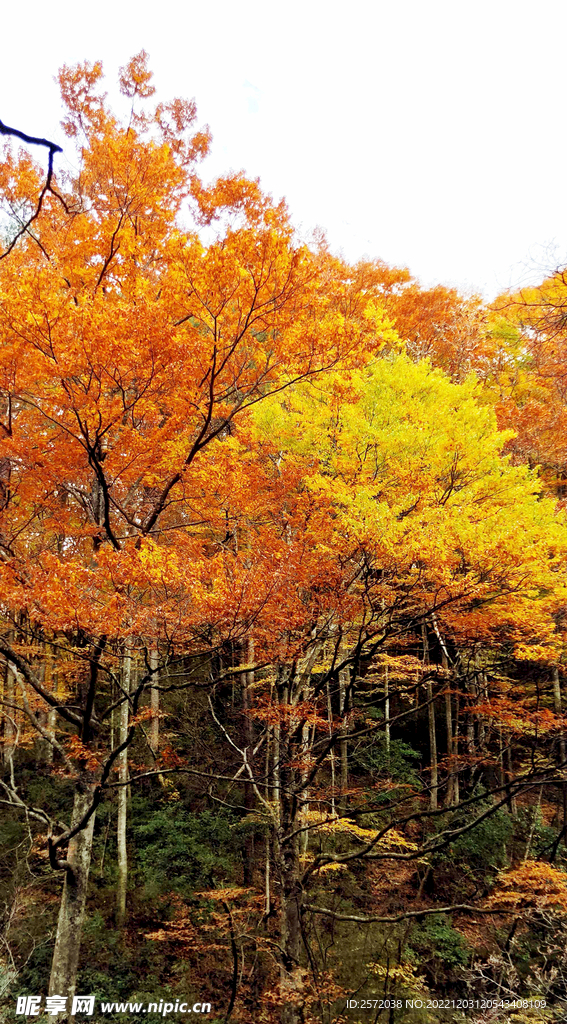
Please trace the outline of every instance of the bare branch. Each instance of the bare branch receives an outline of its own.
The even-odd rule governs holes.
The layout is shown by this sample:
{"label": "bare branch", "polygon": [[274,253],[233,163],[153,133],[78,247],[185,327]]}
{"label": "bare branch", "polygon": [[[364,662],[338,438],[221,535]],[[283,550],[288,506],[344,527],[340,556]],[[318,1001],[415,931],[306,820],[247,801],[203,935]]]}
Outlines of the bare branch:
{"label": "bare branch", "polygon": [[372,916],[341,914],[330,909],[304,903],[303,909],[312,913],[330,917],[335,920],[348,922],[367,923],[379,923],[394,924],[413,918],[419,918],[429,915],[456,912],[490,915],[502,915],[508,913],[517,914],[517,908],[508,909],[481,908],[466,904],[459,904],[408,911],[396,916]]}
{"label": "bare branch", "polygon": [[[4,253],[0,254],[0,260],[4,259],[13,249],[20,238],[29,231],[32,224],[38,217],[41,211],[44,199],[48,191],[60,201],[67,213],[68,209],[63,198],[52,185],[53,171],[53,162],[55,154],[63,151],[59,145],[44,138],[31,136],[17,129],[7,126],[0,119],[0,135],[16,137],[27,144],[42,146],[48,148],[48,168],[45,183],[39,195],[35,210],[19,230]],[[45,249],[38,243],[43,252],[47,256]]]}

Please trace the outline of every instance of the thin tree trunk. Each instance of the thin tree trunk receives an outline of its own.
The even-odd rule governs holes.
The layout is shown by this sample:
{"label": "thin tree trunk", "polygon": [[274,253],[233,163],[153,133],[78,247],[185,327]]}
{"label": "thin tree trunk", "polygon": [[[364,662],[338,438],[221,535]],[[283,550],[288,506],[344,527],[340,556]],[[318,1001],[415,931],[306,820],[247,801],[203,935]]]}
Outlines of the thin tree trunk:
{"label": "thin tree trunk", "polygon": [[[499,752],[498,753],[498,785],[501,790],[505,785],[504,756],[504,745],[502,725],[499,721],[498,726]],[[496,797],[494,797],[494,801],[496,802]]]}
{"label": "thin tree trunk", "polygon": [[272,774],[271,778],[272,786],[272,797],[275,819],[271,837],[273,854],[273,862],[276,874],[278,873],[280,862],[280,827],[282,815],[281,800],[280,755],[280,748],[281,726],[279,720],[273,724],[272,747]]}
{"label": "thin tree trunk", "polygon": [[[46,655],[46,678],[49,673],[51,691],[56,699],[58,695],[58,666],[57,661],[53,662],[53,652],[49,646]],[[47,731],[52,741],[55,737],[57,718],[57,712],[55,708],[51,708],[48,713]],[[48,742],[47,747],[46,759],[49,764],[53,761],[53,745]]]}
{"label": "thin tree trunk", "polygon": [[304,830],[301,834],[300,849],[302,858],[305,858],[308,851],[309,833],[308,829],[309,815],[309,790],[306,785],[309,773],[309,752],[311,748],[310,739],[310,728],[308,723],[304,723],[302,727],[301,758],[302,765],[301,774],[302,787],[301,795],[302,803],[301,810],[299,815],[300,825]]}
{"label": "thin tree trunk", "polygon": [[456,682],[455,705],[454,728],[452,753],[454,758],[455,770],[453,778],[454,792],[454,805],[458,807],[460,800],[459,775],[459,732],[460,698],[460,690],[458,684],[458,676]]}
{"label": "thin tree trunk", "polygon": [[475,681],[471,679],[467,669],[467,674],[465,677],[465,682],[468,698],[468,706],[466,724],[466,735],[467,753],[472,757],[476,757],[475,721],[474,716],[470,710],[477,701],[478,694],[476,688]]}
{"label": "thin tree trunk", "polygon": [[433,689],[431,680],[429,680],[426,687],[428,706],[428,726],[429,734],[431,781],[430,802],[430,806],[433,811],[438,808],[438,765],[436,735],[435,706],[433,696]]}
{"label": "thin tree trunk", "polygon": [[524,855],[523,861],[524,865],[528,860],[530,856],[538,814],[541,809],[541,805],[543,789],[543,785],[541,785],[539,789],[537,804],[532,811],[532,817],[529,834]]}
{"label": "thin tree trunk", "polygon": [[[330,751],[331,790],[331,814],[334,818],[336,811],[336,801],[335,797],[336,793],[335,751],[334,745]],[[328,732],[331,739],[333,732],[332,711],[330,687],[329,679],[327,679],[327,686],[326,690],[327,694]]]}
{"label": "thin tree trunk", "polygon": [[273,774],[272,776],[274,809],[277,821],[281,820],[281,791],[280,768],[280,752],[281,722],[275,721],[273,728]]}
{"label": "thin tree trunk", "polygon": [[510,732],[506,738],[504,749],[504,762],[506,781],[506,785],[508,796],[508,805],[512,816],[516,816],[517,812],[517,806],[516,799],[511,790],[510,784],[513,779],[514,775],[512,752],[511,746],[512,742],[512,736]]}
{"label": "thin tree trunk", "polygon": [[150,729],[150,745],[155,758],[157,758],[159,751],[159,721],[160,699],[160,693],[156,686],[159,684],[159,674],[157,673],[159,654],[156,646],[151,648],[149,662],[152,671],[150,697],[151,718]]}
{"label": "thin tree trunk", "polygon": [[[110,714],[110,750],[113,750],[115,746],[115,734],[116,730],[115,726],[116,722],[116,710],[113,706]],[[117,693],[114,679],[112,679],[111,686],[111,701],[113,705],[117,699]]]}
{"label": "thin tree trunk", "polygon": [[[475,675],[475,689],[478,699],[479,695],[483,701],[487,696],[486,675],[481,671],[478,654],[475,659],[476,670]],[[487,733],[486,720],[484,714],[477,715],[478,731],[478,744],[481,754],[487,754]]]}
{"label": "thin tree trunk", "polygon": [[341,734],[341,738],[339,742],[340,758],[340,801],[342,806],[346,808],[346,796],[348,788],[348,741],[346,737],[348,730],[344,717],[346,713],[346,705],[350,671],[348,667],[339,671],[339,693],[341,724],[340,728]]}
{"label": "thin tree trunk", "polygon": [[[448,772],[446,798],[446,806],[450,807],[455,805],[455,777],[454,747],[453,726],[452,701],[451,687],[447,685],[445,691],[446,744],[447,748]],[[446,675],[446,684],[450,682],[448,659],[444,648],[442,648],[442,665]]]}
{"label": "thin tree trunk", "polygon": [[282,1000],[282,1024],[297,1024],[303,1020],[303,975],[300,964],[301,946],[301,932],[299,910],[300,889],[299,882],[299,866],[297,836],[282,847],[281,864],[282,891],[281,906],[281,947],[283,951],[283,961],[280,988]]}
{"label": "thin tree trunk", "polygon": [[[118,764],[118,780],[121,784],[118,788],[117,845],[117,893],[116,924],[118,928],[123,928],[126,920],[126,904],[128,877],[127,846],[126,837],[128,796],[128,751],[126,747],[119,755]],[[129,721],[129,700],[125,698],[120,706],[119,744],[123,744],[127,740]],[[123,655],[122,687],[124,694],[129,695],[130,691],[131,669],[131,654],[127,648]]]}
{"label": "thin tree trunk", "polygon": [[4,761],[6,765],[10,765],[13,757],[17,733],[16,720],[16,711],[13,705],[15,704],[15,674],[14,670],[10,664],[6,662],[5,685],[5,699],[7,706],[5,710],[4,723]]}
{"label": "thin tree trunk", "polygon": [[[50,669],[45,656],[45,651],[41,647],[38,656],[38,661],[35,669],[37,677],[45,688],[51,691]],[[36,755],[38,763],[48,763],[49,751],[53,751],[48,739],[41,735],[37,735],[35,744],[36,746]],[[36,713],[38,721],[46,733],[49,725],[49,712],[42,707]]]}
{"label": "thin tree trunk", "polygon": [[[266,918],[270,914],[271,906],[270,862],[271,856],[271,831],[267,830],[265,838],[265,914]],[[268,723],[267,728],[265,758],[265,779],[264,796],[266,801],[270,803],[272,800],[272,791],[270,783],[271,747],[272,728]]]}
{"label": "thin tree trunk", "polygon": [[[70,840],[67,855],[68,868],[65,876],[49,985],[49,994],[67,997],[67,1011],[49,1020],[70,1021],[72,1000],[75,993],[83,922],[88,886],[95,816],[93,813],[86,827]],[[92,786],[81,780],[75,795],[72,819],[72,825],[80,821],[90,806],[92,799]]]}
{"label": "thin tree trunk", "polygon": [[[555,713],[559,716],[562,716],[562,701],[561,686],[559,672],[557,665],[553,666],[553,684],[554,706]],[[566,747],[565,732],[561,728],[559,735],[559,747],[560,763],[564,764],[566,760]]]}
{"label": "thin tree trunk", "polygon": [[445,692],[446,731],[448,766],[447,788],[446,797],[446,806],[450,807],[454,805],[455,801],[454,784],[455,778],[453,760],[453,730],[451,693],[448,687]]}
{"label": "thin tree trunk", "polygon": [[391,741],[390,712],[389,679],[388,666],[387,663],[385,667],[384,688],[384,709],[385,731],[385,736],[386,752],[388,760],[388,775],[389,773],[390,747]]}
{"label": "thin tree trunk", "polygon": [[[562,702],[561,683],[558,668],[556,664],[553,668],[553,683],[554,705],[555,712],[558,716],[562,716]],[[561,783],[562,798],[563,818],[562,827],[564,844],[567,849],[567,782]],[[567,758],[566,751],[566,744],[565,731],[561,729],[559,735],[559,744],[558,753],[559,763],[565,768]]]}
{"label": "thin tree trunk", "polygon": [[[297,826],[298,808],[295,794],[296,778],[297,745],[290,742],[294,724],[289,720],[282,728],[281,747],[282,759],[280,767],[281,795],[281,815],[277,847],[278,855],[278,872],[281,896],[280,939],[282,958],[280,981],[280,991],[282,1002],[282,1024],[299,1024],[303,1019],[303,977],[300,964],[301,944],[300,907],[301,891],[298,835],[292,835]],[[288,697],[288,687],[284,687],[283,694],[285,704]]]}
{"label": "thin tree trunk", "polygon": [[[430,809],[435,810],[438,806],[438,764],[436,734],[435,707],[434,704],[432,682],[429,678],[426,683],[426,689],[428,712],[428,724],[430,755],[430,777],[431,781],[430,798]],[[429,665],[429,648],[426,625],[422,622],[423,660],[424,667]]]}
{"label": "thin tree trunk", "polygon": [[304,1020],[303,1007],[303,973],[300,966],[301,938],[298,896],[294,888],[298,887],[297,878],[297,871],[292,868],[288,872],[284,872],[284,877],[286,881],[282,898],[282,913],[283,923],[281,939],[281,945],[285,952],[285,963],[281,978],[282,1012],[282,1024],[296,1024]]}
{"label": "thin tree trunk", "polygon": [[[250,707],[250,694],[254,681],[254,670],[242,672],[242,704],[244,716],[244,730],[246,754],[249,766],[253,771],[253,760],[254,738],[252,720],[249,713]],[[252,885],[255,854],[254,834],[249,834],[246,838],[244,844],[243,876],[244,886]],[[244,805],[252,812],[255,807],[255,798],[252,784],[246,772],[244,787]],[[253,663],[254,655],[254,645],[253,640],[249,638],[247,648],[247,661],[249,665]]]}

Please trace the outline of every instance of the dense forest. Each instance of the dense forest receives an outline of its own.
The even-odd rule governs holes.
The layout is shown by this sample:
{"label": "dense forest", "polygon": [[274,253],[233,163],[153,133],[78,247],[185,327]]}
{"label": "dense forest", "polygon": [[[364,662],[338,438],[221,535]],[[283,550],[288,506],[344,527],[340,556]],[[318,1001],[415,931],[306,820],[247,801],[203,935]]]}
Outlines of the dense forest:
{"label": "dense forest", "polygon": [[[316,1024],[563,1021],[567,1013],[567,375],[567,274],[553,269],[542,283],[487,303],[446,287],[422,288],[406,269],[371,260],[352,265],[332,253],[322,233],[305,240],[257,182],[232,173],[207,185],[197,170],[211,143],[192,102],[157,104],[144,52],[121,70],[120,89],[129,113],[120,121],[102,91],[102,66],[86,63],[60,71],[69,171],[58,170],[59,146],[7,129],[0,179],[3,253],[0,262],[0,734],[3,746],[0,782],[0,985],[3,1020],[178,1020],[199,1012],[211,1021]],[[72,1010],[74,996],[95,996],[95,1008]]]}

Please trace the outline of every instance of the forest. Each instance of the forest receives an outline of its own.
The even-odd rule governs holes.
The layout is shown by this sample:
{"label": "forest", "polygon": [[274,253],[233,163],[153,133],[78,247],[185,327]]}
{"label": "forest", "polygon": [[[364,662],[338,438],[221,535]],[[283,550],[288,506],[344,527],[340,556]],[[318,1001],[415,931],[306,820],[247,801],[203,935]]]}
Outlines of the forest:
{"label": "forest", "polygon": [[374,259],[352,265],[332,252],[322,231],[301,238],[283,202],[275,203],[256,180],[232,172],[208,184],[198,172],[212,140],[192,101],[157,102],[144,50],[119,73],[126,118],[115,115],[104,92],[100,62],[63,67],[59,74],[68,146],[66,171],[57,145],[2,127],[0,297],[0,1000],[2,1021],[180,1021],[198,1013],[213,1024],[444,1024],[542,1024],[567,1020],[567,270],[552,268],[539,284],[506,293],[490,303],[442,285],[424,289],[408,270]]}

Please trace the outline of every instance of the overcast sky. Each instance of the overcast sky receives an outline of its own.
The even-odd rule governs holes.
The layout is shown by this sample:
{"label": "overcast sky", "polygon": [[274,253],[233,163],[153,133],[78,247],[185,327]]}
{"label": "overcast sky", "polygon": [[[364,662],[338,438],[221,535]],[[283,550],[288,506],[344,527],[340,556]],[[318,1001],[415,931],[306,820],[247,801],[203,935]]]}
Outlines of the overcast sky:
{"label": "overcast sky", "polygon": [[170,0],[98,0],[93,4],[29,2],[3,10],[0,73],[0,119],[23,130],[61,140],[59,95],[53,77],[62,63],[103,59],[110,97],[116,94],[117,69],[143,47],[148,51],[160,100],[179,95],[196,99],[201,122],[210,124],[214,148],[204,170],[207,176],[241,168],[276,198],[286,196],[294,222],[306,232],[318,225],[325,230],[332,248],[353,261],[365,255],[408,267],[425,284],[442,283],[484,292],[487,297],[538,274],[534,267],[567,261],[567,142],[565,97],[567,6],[564,0],[429,0],[285,0],[204,0],[175,3]]}

